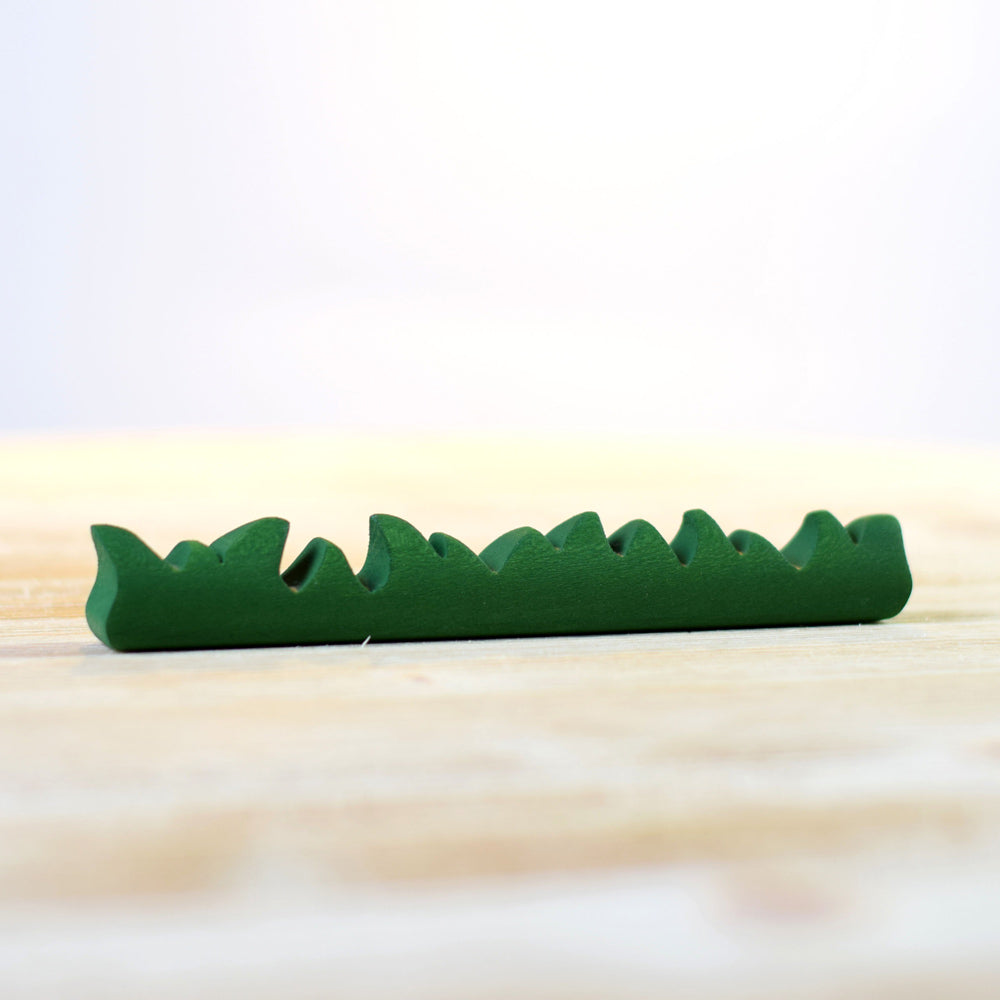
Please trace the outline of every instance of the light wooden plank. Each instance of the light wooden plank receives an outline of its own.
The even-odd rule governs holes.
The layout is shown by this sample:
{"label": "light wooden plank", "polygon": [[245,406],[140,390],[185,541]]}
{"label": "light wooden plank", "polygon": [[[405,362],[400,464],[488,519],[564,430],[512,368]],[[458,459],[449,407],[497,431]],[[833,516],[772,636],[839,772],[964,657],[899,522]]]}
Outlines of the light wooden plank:
{"label": "light wooden plank", "polygon": [[[864,445],[333,437],[318,435],[190,435],[8,440],[0,445],[0,980],[29,996],[230,996],[626,996],[993,996],[1000,985],[1000,457],[995,452]],[[828,507],[843,520],[884,509],[901,517],[915,579],[914,598],[898,619],[875,626],[134,655],[112,654],[91,637],[80,614],[95,566],[86,527],[95,520],[128,525],[162,553],[184,536],[209,539],[255,516],[280,513],[293,521],[287,562],[314,533],[342,544],[355,567],[364,557],[367,514],[379,510],[406,516],[424,531],[445,530],[480,548],[505,529],[527,522],[544,530],[581,509],[597,509],[609,530],[638,515],[671,532],[687,506],[704,506],[728,530],[745,526],[783,544],[807,509]]]}

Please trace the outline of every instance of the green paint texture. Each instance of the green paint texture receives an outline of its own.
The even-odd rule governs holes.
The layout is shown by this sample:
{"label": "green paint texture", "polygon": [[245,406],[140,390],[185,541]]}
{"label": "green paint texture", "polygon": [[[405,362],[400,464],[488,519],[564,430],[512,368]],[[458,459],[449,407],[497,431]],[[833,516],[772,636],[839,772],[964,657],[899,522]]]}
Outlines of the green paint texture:
{"label": "green paint texture", "polygon": [[98,575],[86,606],[87,620],[96,637],[115,650],[132,651],[472,638],[587,634],[869,622],[894,616],[906,604],[912,584],[898,521],[885,513],[861,518],[844,527],[827,511],[809,513],[793,539],[780,551],[760,535],[740,530],[727,536],[704,510],[687,511],[676,536],[669,544],[648,521],[634,520],[607,537],[596,513],[581,513],[544,535],[533,528],[519,528],[496,539],[478,556],[457,539],[438,532],[426,538],[402,518],[372,515],[367,559],[356,576],[339,548],[322,538],[313,539],[283,574],[279,571],[289,523],[269,517],[244,525],[210,544],[181,542],[162,560],[131,531],[104,524],[91,528],[98,556]]}

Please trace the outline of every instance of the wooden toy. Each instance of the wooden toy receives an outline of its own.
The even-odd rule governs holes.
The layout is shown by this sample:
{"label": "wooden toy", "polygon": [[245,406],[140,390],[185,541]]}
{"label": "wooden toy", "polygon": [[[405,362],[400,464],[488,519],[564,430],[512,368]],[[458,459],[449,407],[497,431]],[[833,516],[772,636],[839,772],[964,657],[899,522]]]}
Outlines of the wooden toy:
{"label": "wooden toy", "polygon": [[780,551],[758,534],[739,530],[727,536],[705,511],[685,512],[679,532],[669,544],[648,521],[633,520],[607,538],[596,513],[581,513],[544,535],[527,526],[502,535],[478,556],[457,539],[438,533],[426,538],[407,522],[388,515],[371,516],[368,558],[356,576],[339,548],[322,538],[313,539],[283,574],[279,570],[289,524],[280,518],[264,518],[242,526],[210,544],[182,541],[162,560],[133,533],[107,524],[92,527],[99,569],[85,612],[92,631],[107,645],[118,650],[156,650],[682,630],[870,622],[896,615],[906,603],[912,586],[898,521],[890,515],[869,515],[842,526],[829,512],[810,512],[792,540]]}

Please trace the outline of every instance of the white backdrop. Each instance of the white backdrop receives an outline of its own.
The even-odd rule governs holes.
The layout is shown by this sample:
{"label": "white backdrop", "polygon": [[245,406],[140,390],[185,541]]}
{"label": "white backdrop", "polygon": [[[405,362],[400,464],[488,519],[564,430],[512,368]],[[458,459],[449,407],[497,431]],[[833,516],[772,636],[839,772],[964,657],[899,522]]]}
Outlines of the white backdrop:
{"label": "white backdrop", "polygon": [[8,429],[206,425],[585,429],[846,434],[1000,441],[1000,407],[995,400],[1000,320],[1000,15],[989,3],[605,3],[139,2],[5,2],[0,93],[5,119],[2,162],[4,383],[0,427]]}

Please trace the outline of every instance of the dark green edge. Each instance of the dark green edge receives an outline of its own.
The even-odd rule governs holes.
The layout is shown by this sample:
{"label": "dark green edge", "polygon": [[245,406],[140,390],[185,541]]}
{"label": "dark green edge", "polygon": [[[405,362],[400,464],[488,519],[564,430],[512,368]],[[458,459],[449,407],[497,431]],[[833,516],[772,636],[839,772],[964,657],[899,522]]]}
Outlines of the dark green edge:
{"label": "dark green edge", "polygon": [[134,534],[120,527],[96,524],[91,531],[98,555],[98,574],[85,611],[94,634],[109,647],[125,651],[390,641],[858,623],[893,617],[905,604],[913,587],[897,519],[884,513],[861,518],[844,527],[827,511],[809,513],[794,538],[780,551],[759,535],[739,530],[728,537],[703,510],[686,512],[680,530],[669,545],[647,521],[633,521],[607,537],[596,513],[579,514],[545,535],[526,527],[502,535],[478,556],[456,539],[438,533],[426,538],[404,520],[386,515],[372,516],[367,560],[355,576],[339,547],[315,538],[283,574],[279,570],[289,523],[274,517],[248,523],[212,543],[182,542],[162,560]]}

